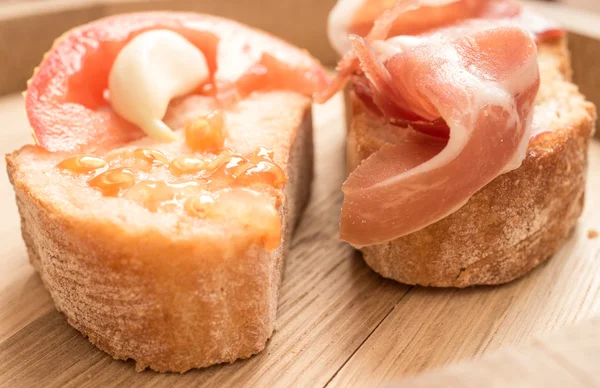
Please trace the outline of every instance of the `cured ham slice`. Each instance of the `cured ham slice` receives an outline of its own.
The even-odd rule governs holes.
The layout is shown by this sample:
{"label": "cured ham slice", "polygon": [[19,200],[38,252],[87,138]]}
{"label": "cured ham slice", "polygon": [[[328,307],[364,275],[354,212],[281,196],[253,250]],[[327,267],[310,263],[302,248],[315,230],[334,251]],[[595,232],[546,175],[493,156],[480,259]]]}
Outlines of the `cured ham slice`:
{"label": "cured ham slice", "polygon": [[358,247],[382,243],[421,229],[445,217],[464,205],[473,194],[501,174],[519,167],[525,155],[530,135],[533,106],[539,85],[536,44],[530,33],[519,27],[494,25],[445,39],[423,37],[416,42],[409,38],[402,47],[397,41],[398,52],[382,60],[365,39],[356,36],[352,38],[355,54],[364,73],[363,83],[371,94],[376,108],[386,112],[392,109],[403,114],[412,114],[427,122],[443,121],[449,130],[447,143],[435,137],[416,142],[386,145],[366,159],[350,175],[343,187],[344,197],[341,219],[341,238]]}
{"label": "cured ham slice", "polygon": [[[390,36],[420,34],[451,25],[474,19],[488,19],[497,20],[502,19],[524,28],[533,33],[538,41],[560,36],[565,33],[554,22],[523,8],[514,0],[339,0],[330,14],[328,25],[329,38],[336,50],[342,55],[350,49],[350,43],[347,38],[348,34],[354,34],[365,37],[370,33],[378,36],[370,36],[374,39],[384,39]],[[387,9],[389,15],[383,15]],[[386,31],[382,37],[380,31]]]}

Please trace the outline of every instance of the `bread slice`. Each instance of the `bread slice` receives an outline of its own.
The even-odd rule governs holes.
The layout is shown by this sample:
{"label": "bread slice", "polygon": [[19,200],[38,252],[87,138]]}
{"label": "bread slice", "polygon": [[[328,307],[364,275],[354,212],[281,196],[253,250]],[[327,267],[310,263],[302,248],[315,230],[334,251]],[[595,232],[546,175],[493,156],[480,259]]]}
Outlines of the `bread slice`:
{"label": "bread slice", "polygon": [[[534,121],[540,128],[552,129],[531,140],[526,158],[520,168],[498,177],[474,195],[465,206],[449,216],[421,230],[386,243],[361,248],[365,262],[382,276],[409,284],[442,287],[464,287],[480,284],[498,284],[508,282],[523,275],[548,258],[561,246],[572,230],[583,209],[586,175],[588,141],[594,129],[596,117],[595,106],[584,98],[570,81],[572,72],[565,38],[539,45],[539,63],[541,75],[541,85],[536,101]],[[387,142],[393,142],[402,131],[390,125],[382,125],[364,112],[355,96],[350,92],[352,114],[347,143],[347,162],[349,171]]]}
{"label": "bread slice", "polygon": [[[129,199],[106,197],[84,183],[68,179],[54,166],[69,155],[48,153],[35,146],[27,146],[7,156],[8,172],[16,194],[23,234],[31,262],[40,274],[58,309],[64,314],[71,325],[88,337],[91,342],[117,359],[135,359],[138,371],[149,367],[159,372],[172,371],[180,372],[248,357],[262,351],[274,328],[283,264],[292,231],[308,199],[313,169],[311,104],[308,98],[292,92],[266,92],[253,94],[226,112],[227,145],[242,154],[261,146],[274,150],[274,161],[287,172],[288,180],[284,190],[285,200],[280,208],[283,230],[280,247],[272,252],[248,237],[249,229],[242,223],[193,219],[185,214],[152,212]],[[186,147],[181,138],[174,143],[157,143],[147,138],[125,145],[129,148],[148,147],[160,150],[170,157],[186,153]],[[179,127],[185,118],[175,114],[170,124]]]}

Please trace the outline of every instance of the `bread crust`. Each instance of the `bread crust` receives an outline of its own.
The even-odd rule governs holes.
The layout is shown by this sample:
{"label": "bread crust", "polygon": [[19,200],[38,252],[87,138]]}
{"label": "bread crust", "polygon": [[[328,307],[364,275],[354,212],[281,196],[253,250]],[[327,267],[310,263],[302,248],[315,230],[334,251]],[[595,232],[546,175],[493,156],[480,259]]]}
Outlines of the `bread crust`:
{"label": "bread crust", "polygon": [[252,356],[264,348],[274,329],[283,264],[293,229],[308,200],[313,173],[313,148],[310,103],[307,99],[296,128],[284,129],[290,131],[289,155],[287,165],[288,182],[285,188],[286,199],[281,209],[283,221],[282,243],[276,251],[269,253],[259,246],[212,246],[201,241],[179,240],[157,233],[134,240],[126,232],[93,221],[76,219],[62,212],[29,187],[19,170],[18,151],[7,156],[8,174],[15,189],[23,236],[31,262],[38,271],[58,310],[64,314],[71,325],[88,337],[91,342],[117,359],[135,359],[137,371],[149,368],[161,372],[171,371],[180,372]]}
{"label": "bread crust", "polygon": [[[570,113],[566,123],[534,138],[530,143],[527,155],[521,167],[498,177],[471,197],[467,204],[449,216],[416,232],[382,244],[361,248],[365,262],[382,276],[407,284],[441,287],[465,287],[473,285],[488,285],[505,283],[522,276],[556,252],[572,231],[583,208],[586,177],[588,143],[595,126],[596,112],[593,104],[584,100],[570,83],[577,98],[576,109]],[[355,96],[350,92],[353,111],[347,145],[348,170],[352,171],[363,160],[387,142],[393,141],[398,128],[383,124],[364,112]],[[552,87],[551,82],[557,82],[557,87],[563,87],[571,77],[566,41],[560,40],[540,48],[542,81],[545,93]]]}

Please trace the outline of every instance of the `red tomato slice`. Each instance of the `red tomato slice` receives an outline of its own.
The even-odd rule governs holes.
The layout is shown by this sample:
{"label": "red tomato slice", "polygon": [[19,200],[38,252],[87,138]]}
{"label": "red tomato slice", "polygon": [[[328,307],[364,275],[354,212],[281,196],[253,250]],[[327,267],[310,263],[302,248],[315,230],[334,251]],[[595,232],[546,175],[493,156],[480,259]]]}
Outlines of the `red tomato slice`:
{"label": "red tomato slice", "polygon": [[211,72],[215,95],[223,101],[230,102],[259,90],[292,90],[308,96],[325,88],[328,82],[325,70],[306,52],[268,34],[229,20],[207,15],[187,13],[152,12],[120,15],[99,20],[71,30],[57,40],[34,74],[28,86],[26,97],[26,110],[37,144],[50,151],[72,151],[96,149],[131,141],[143,135],[139,128],[119,117],[111,108],[105,97],[110,69],[117,55],[127,42],[140,33],[152,29],[169,29],[184,36],[205,54]]}

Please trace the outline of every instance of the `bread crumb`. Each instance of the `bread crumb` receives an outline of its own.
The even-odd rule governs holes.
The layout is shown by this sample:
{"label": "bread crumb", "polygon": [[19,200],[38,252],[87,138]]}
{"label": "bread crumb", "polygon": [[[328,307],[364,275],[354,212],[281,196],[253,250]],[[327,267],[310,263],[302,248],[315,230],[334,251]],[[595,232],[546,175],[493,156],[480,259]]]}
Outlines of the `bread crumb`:
{"label": "bread crumb", "polygon": [[589,239],[594,239],[598,237],[599,236],[599,232],[597,230],[593,229],[589,229],[587,235]]}

